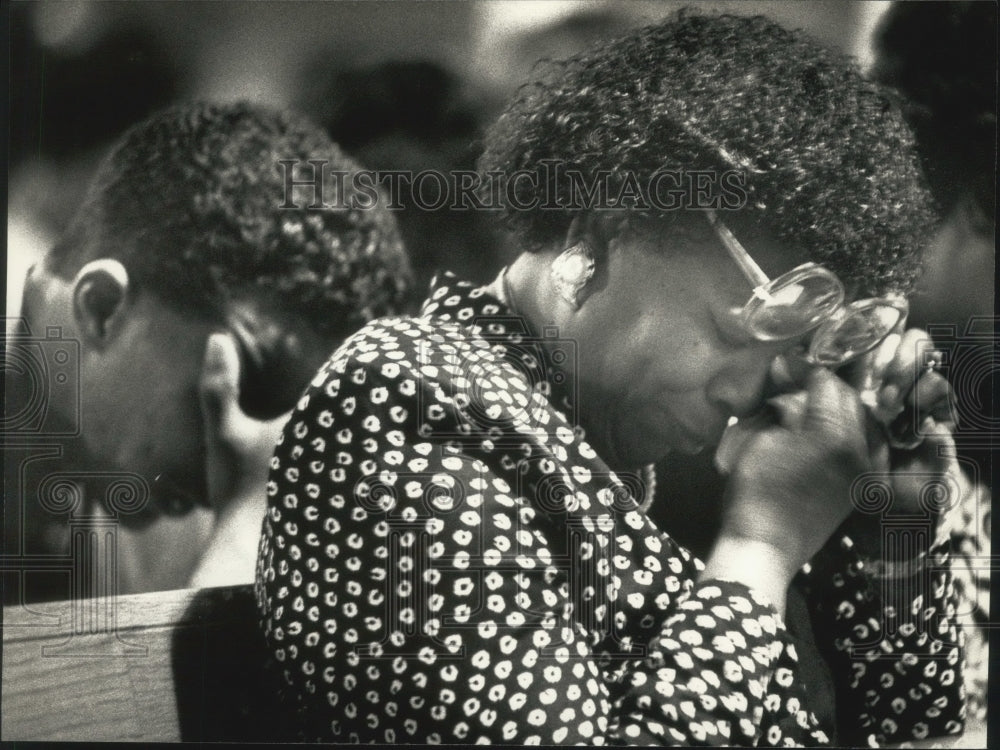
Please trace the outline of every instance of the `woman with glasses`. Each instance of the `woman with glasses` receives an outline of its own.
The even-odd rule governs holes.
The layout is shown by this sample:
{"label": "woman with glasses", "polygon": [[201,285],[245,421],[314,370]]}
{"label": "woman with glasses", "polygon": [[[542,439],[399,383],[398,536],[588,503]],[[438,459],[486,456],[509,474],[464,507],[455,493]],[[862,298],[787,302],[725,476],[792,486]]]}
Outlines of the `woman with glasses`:
{"label": "woman with glasses", "polygon": [[[934,221],[906,130],[883,94],[838,57],[764,19],[684,14],[542,70],[514,99],[488,135],[480,165],[525,251],[489,285],[478,288],[443,274],[417,317],[376,321],[353,336],[320,371],[287,424],[273,462],[257,582],[262,621],[304,737],[340,741],[429,743],[809,745],[907,740],[962,731],[961,652],[953,617],[946,548],[938,543],[942,502],[930,502],[925,487],[949,487],[955,468],[937,449],[950,445],[946,386],[932,370],[934,352],[919,332],[904,332],[905,295],[917,272],[917,251]],[[645,468],[670,451],[694,452],[721,441],[720,460],[730,477],[723,532],[705,561],[696,559],[645,514],[654,479]],[[811,634],[790,635],[784,619],[792,591],[805,602],[815,626]],[[831,686],[815,680],[798,651],[812,641],[834,675]],[[883,534],[888,517],[915,521]]]}

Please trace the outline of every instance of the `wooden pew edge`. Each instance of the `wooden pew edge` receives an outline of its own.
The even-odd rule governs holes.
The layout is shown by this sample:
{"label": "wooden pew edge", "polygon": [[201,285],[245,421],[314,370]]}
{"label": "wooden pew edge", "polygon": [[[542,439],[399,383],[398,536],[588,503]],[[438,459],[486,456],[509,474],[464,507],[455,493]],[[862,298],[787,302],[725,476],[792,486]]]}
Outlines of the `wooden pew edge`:
{"label": "wooden pew edge", "polygon": [[[174,627],[184,618],[189,620],[194,616],[197,623],[218,622],[235,619],[236,615],[228,616],[224,607],[215,607],[206,612],[190,612],[193,602],[207,592],[216,600],[251,594],[252,585],[239,585],[199,589],[179,589],[117,596],[113,604],[117,613],[116,632],[123,633],[134,630],[146,630],[162,627]],[[85,607],[95,604],[100,600],[84,600],[79,602],[61,600],[23,605],[10,605],[3,608],[2,631],[5,644],[36,640],[51,640],[62,633],[68,636],[72,633],[72,614],[74,604]],[[46,618],[59,618],[58,622],[45,622]]]}

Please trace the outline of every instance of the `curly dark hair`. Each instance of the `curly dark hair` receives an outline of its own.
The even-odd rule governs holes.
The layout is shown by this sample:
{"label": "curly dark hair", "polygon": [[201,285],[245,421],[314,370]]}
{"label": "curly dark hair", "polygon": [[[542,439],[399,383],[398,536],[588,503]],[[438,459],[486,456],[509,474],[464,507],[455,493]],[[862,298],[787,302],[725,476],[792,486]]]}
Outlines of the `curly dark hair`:
{"label": "curly dark hair", "polygon": [[[643,185],[659,170],[742,170],[746,179],[746,216],[833,270],[858,293],[877,294],[888,290],[909,291],[919,271],[918,250],[936,219],[909,132],[894,101],[877,84],[864,80],[849,59],[825,49],[802,32],[789,31],[765,18],[703,14],[685,10],[658,24],[648,26],[566,60],[542,65],[536,81],[523,85],[487,136],[479,171],[512,175],[523,169],[537,176],[537,190],[524,178],[502,186],[522,207],[536,199],[542,206],[534,210],[504,210],[504,220],[531,249],[562,240],[573,217],[585,210],[575,204],[565,180],[553,181],[552,162],[591,176],[610,171],[609,192],[614,195],[631,173]],[[649,215],[658,213],[634,207],[622,210]]]}
{"label": "curly dark hair", "polygon": [[[48,257],[51,270],[68,275],[96,256],[120,259],[139,286],[149,290],[167,302],[208,311],[248,296],[266,295],[303,318],[317,331],[332,336],[349,333],[375,316],[396,312],[407,287],[409,270],[392,215],[382,209],[353,207],[350,179],[335,186],[333,170],[359,170],[318,127],[290,113],[241,102],[233,105],[195,104],[171,107],[129,130],[102,163],[74,220]],[[324,196],[329,205],[312,208],[311,186],[295,196],[294,207],[285,208],[283,159],[303,164],[310,159],[328,160]],[[333,202],[340,188],[348,193]],[[304,178],[296,167],[295,179]]]}
{"label": "curly dark hair", "polygon": [[[135,287],[149,292],[175,308],[230,324],[236,330],[251,333],[261,377],[256,382],[258,401],[271,402],[264,412],[288,408],[313,371],[342,339],[373,318],[402,311],[412,276],[393,216],[381,205],[364,209],[364,195],[355,202],[350,179],[336,179],[334,172],[359,170],[318,126],[296,115],[246,103],[226,105],[199,103],[173,106],[128,130],[102,163],[77,214],[47,258],[48,269],[67,278],[88,261],[100,257],[116,258],[125,266]],[[323,205],[313,208],[313,186],[296,187],[289,202],[285,193],[285,168],[298,180],[306,179],[300,166],[309,160],[326,160]],[[295,162],[290,168],[279,165],[283,159]]]}

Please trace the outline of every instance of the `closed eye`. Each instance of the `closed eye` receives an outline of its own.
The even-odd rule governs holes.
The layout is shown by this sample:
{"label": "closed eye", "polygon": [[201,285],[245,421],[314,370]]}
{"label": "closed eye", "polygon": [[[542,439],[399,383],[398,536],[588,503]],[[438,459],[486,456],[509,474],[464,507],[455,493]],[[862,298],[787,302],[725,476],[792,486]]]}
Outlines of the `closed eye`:
{"label": "closed eye", "polygon": [[796,360],[805,359],[813,333],[813,331],[799,337],[782,341],[760,341],[749,332],[742,322],[742,308],[734,307],[729,308],[715,307],[712,311],[713,322],[719,339],[728,346],[734,348],[744,348],[752,346],[768,347],[773,350],[776,357],[780,354]]}
{"label": "closed eye", "polygon": [[742,309],[736,307],[732,308],[712,307],[712,318],[718,336],[721,341],[729,346],[738,348],[748,346],[756,341],[742,323]]}

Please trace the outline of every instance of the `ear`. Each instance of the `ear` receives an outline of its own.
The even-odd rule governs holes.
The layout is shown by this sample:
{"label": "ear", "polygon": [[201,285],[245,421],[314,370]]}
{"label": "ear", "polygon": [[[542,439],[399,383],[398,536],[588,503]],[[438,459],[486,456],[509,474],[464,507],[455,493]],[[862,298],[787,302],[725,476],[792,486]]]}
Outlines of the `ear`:
{"label": "ear", "polygon": [[91,343],[99,346],[111,339],[119,329],[127,311],[130,294],[130,279],[127,271],[119,261],[106,258],[89,262],[77,273],[72,286],[73,314],[80,334]]}
{"label": "ear", "polygon": [[579,309],[589,296],[607,284],[607,258],[612,244],[625,230],[625,220],[619,215],[602,216],[592,212],[575,216],[567,232],[562,249],[550,266],[552,282],[558,296],[573,310]]}

